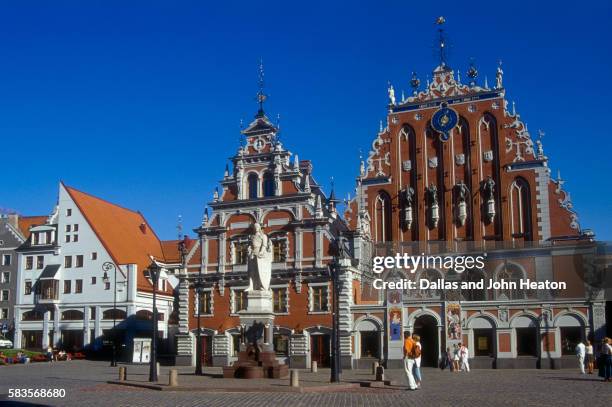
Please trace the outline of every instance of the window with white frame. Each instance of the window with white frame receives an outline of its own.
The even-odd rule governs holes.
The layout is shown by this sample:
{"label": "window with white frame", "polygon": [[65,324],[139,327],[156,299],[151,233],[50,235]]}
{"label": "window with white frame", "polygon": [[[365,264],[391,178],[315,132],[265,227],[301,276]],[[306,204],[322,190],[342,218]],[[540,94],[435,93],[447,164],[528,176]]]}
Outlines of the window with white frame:
{"label": "window with white frame", "polygon": [[286,236],[274,236],[271,238],[273,249],[273,262],[277,263],[281,263],[286,261],[288,244]]}
{"label": "window with white frame", "polygon": [[288,313],[288,292],[287,287],[276,287],[272,288],[273,300],[273,313]]}
{"label": "window with white frame", "polygon": [[26,280],[24,286],[24,295],[30,295],[32,292],[32,281],[30,280]]}
{"label": "window with white frame", "polygon": [[2,290],[0,294],[0,301],[9,301],[10,296],[10,292],[7,288],[7,290]]}
{"label": "window with white frame", "polygon": [[36,268],[37,269],[43,269],[44,265],[44,256],[40,255],[38,257],[37,255]]}
{"label": "window with white frame", "polygon": [[246,310],[247,306],[247,294],[246,289],[232,289],[231,294],[232,299],[231,306],[231,313],[236,313],[243,310]]}
{"label": "window with white frame", "polygon": [[33,268],[33,260],[34,260],[33,256],[26,256],[25,269],[28,270],[32,270]]}
{"label": "window with white frame", "polygon": [[4,283],[9,283],[10,281],[10,272],[6,271],[4,272],[2,272],[0,279],[1,282]]}
{"label": "window with white frame", "polygon": [[195,307],[196,313],[199,311],[201,315],[213,315],[213,309],[212,290],[202,290],[199,297],[199,299],[197,295],[197,290],[194,295],[195,299]]}
{"label": "window with white frame", "polygon": [[248,260],[248,251],[249,243],[248,238],[239,238],[232,241],[231,245],[232,249],[232,256],[234,265],[246,265]]}
{"label": "window with white frame", "polygon": [[3,266],[7,266],[11,265],[11,254],[4,254],[2,257],[2,264]]}
{"label": "window with white frame", "polygon": [[9,312],[8,308],[2,308],[0,311],[0,319],[4,319],[4,320],[8,319],[8,312]]}
{"label": "window with white frame", "polygon": [[330,301],[329,291],[329,287],[327,283],[317,283],[309,285],[310,312],[328,312],[330,308],[329,299]]}

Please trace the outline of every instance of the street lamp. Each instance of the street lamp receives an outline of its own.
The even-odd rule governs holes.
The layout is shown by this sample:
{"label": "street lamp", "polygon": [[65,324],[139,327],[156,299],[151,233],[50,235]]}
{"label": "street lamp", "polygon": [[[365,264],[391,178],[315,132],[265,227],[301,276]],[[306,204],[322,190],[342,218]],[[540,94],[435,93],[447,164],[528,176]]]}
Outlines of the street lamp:
{"label": "street lamp", "polygon": [[112,339],[112,354],[110,367],[117,367],[116,352],[116,334],[115,330],[116,326],[116,313],[117,281],[117,267],[114,263],[110,262],[105,262],[102,266],[104,273],[102,280],[107,285],[110,281],[108,271],[114,268],[114,274],[113,307],[113,320]]}
{"label": "street lamp", "polygon": [[202,353],[201,320],[201,307],[203,283],[201,269],[200,269],[197,280],[194,284],[198,301],[197,302],[197,326],[196,349],[196,362],[195,375],[202,375]]}
{"label": "street lamp", "polygon": [[154,260],[153,263],[149,268],[149,277],[151,278],[153,286],[153,330],[151,351],[149,375],[149,382],[158,382],[157,367],[157,343],[158,321],[158,316],[156,302],[157,286],[161,269]]}

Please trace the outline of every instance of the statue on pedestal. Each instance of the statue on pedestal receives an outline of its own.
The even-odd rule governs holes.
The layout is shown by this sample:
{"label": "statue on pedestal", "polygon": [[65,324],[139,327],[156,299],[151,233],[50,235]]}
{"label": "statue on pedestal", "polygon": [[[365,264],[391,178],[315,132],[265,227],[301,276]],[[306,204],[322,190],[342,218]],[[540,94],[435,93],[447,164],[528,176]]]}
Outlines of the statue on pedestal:
{"label": "statue on pedestal", "polygon": [[270,286],[272,258],[272,243],[266,234],[263,232],[259,223],[255,223],[253,227],[254,232],[251,236],[248,248],[248,271],[249,283],[248,292],[257,291],[268,291]]}

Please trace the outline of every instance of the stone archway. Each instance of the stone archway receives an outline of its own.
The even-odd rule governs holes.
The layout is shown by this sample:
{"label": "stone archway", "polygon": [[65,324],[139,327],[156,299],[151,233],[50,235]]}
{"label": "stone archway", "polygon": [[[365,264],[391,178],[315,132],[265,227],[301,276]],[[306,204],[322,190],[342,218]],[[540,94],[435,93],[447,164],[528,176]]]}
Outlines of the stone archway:
{"label": "stone archway", "polygon": [[419,316],[414,320],[413,327],[413,333],[419,335],[422,346],[422,357],[421,366],[428,367],[437,367],[439,358],[439,352],[440,346],[438,341],[439,337],[438,332],[438,324],[436,320],[432,315],[424,314]]}

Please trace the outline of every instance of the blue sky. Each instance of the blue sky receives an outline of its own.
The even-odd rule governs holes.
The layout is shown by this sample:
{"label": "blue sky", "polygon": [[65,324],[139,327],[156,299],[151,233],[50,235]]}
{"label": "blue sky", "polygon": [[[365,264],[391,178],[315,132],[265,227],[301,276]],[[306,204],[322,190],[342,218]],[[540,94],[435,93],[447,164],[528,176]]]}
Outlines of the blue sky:
{"label": "blue sky", "polygon": [[228,160],[238,147],[240,119],[249,123],[256,111],[257,67],[260,56],[264,60],[269,101],[265,109],[271,117],[281,114],[282,138],[287,149],[313,161],[316,179],[325,186],[334,175],[337,194],[344,196],[353,190],[360,148],[366,153],[385,113],[387,80],[408,92],[411,71],[417,71],[423,80],[435,65],[435,17],[445,15],[451,47],[449,65],[464,72],[473,56],[483,79],[486,74],[492,84],[497,60],[503,59],[507,94],[534,135],[539,127],[545,131],[544,146],[554,173],[560,168],[583,228],[593,228],[599,239],[612,240],[611,151],[608,92],[612,61],[610,24],[612,7],[606,0],[583,3],[579,8],[565,9],[552,2],[460,2],[356,1],[265,2],[235,2],[0,2],[0,138],[2,146],[0,206],[28,214],[48,214],[57,200],[58,181],[144,213],[161,238],[175,238],[177,215],[182,214],[186,230],[196,227]]}

